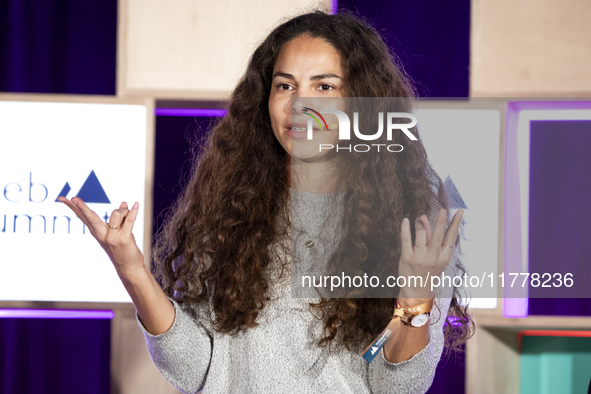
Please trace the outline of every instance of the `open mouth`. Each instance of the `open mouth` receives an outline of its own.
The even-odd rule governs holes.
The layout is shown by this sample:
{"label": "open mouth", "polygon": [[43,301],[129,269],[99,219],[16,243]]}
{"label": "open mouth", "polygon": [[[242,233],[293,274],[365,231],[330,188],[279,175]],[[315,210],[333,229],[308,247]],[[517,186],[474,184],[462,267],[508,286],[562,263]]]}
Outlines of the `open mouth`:
{"label": "open mouth", "polygon": [[[300,139],[306,139],[308,136],[308,129],[307,127],[295,126],[289,126],[285,127],[286,132],[291,138]],[[317,128],[313,128],[312,131],[313,135],[314,135],[321,130]]]}

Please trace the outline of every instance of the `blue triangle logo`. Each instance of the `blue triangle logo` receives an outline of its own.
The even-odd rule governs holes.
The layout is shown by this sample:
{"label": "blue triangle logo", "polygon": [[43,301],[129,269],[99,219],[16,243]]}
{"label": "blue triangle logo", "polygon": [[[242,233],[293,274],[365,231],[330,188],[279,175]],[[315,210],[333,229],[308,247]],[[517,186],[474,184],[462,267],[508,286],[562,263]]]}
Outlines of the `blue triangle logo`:
{"label": "blue triangle logo", "polygon": [[67,197],[68,193],[70,192],[71,188],[68,182],[66,182],[66,183],[59,194],[58,195],[55,201],[55,202],[59,202],[58,199],[61,196]]}
{"label": "blue triangle logo", "polygon": [[444,186],[448,199],[448,209],[468,209],[464,201],[452,180],[449,175],[444,182]]}
{"label": "blue triangle logo", "polygon": [[76,197],[78,197],[86,203],[105,203],[110,204],[110,201],[107,196],[93,169],[82,186]]}

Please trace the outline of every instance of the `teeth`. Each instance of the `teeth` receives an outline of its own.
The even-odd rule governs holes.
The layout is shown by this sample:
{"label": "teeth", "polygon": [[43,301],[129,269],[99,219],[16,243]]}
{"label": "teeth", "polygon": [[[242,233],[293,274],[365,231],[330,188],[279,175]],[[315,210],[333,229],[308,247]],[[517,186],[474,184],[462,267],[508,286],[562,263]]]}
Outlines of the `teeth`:
{"label": "teeth", "polygon": [[295,131],[307,131],[307,128],[304,128],[292,127],[292,130]]}

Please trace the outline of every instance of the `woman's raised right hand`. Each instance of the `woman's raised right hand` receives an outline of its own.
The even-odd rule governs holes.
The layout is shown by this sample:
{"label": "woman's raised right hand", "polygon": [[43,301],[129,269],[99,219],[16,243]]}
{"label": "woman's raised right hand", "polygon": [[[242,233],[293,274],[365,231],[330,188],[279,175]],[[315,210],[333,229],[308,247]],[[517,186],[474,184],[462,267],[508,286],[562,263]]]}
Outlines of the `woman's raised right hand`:
{"label": "woman's raised right hand", "polygon": [[[114,210],[111,214],[108,225],[78,197],[74,197],[70,200],[62,196],[57,199],[67,205],[84,223],[94,237],[105,251],[114,265],[119,275],[122,279],[144,269],[144,259],[143,255],[137,246],[132,230],[139,210],[139,204],[136,202],[130,211],[126,202],[122,202],[119,209]],[[116,228],[110,228],[109,225]]]}
{"label": "woman's raised right hand", "polygon": [[[73,197],[71,201],[64,197],[59,197],[58,201],[65,203],[86,225],[94,237],[109,256],[123,284],[130,296],[136,308],[138,315],[147,331],[154,335],[160,334],[169,330],[175,319],[175,311],[173,305],[144,264],[144,257],[137,246],[132,230],[135,221],[139,210],[139,204],[135,203],[130,211],[124,201],[119,208],[113,211],[107,224],[78,197]],[[109,225],[116,228],[110,228]]]}

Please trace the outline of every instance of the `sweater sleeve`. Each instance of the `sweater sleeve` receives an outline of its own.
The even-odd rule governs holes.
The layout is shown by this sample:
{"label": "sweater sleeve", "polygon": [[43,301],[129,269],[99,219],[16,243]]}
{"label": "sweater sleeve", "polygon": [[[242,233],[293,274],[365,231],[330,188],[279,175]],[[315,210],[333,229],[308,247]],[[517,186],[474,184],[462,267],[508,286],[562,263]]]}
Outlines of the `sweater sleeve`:
{"label": "sweater sleeve", "polygon": [[426,347],[414,355],[411,359],[397,363],[391,363],[385,359],[382,348],[379,354],[369,365],[368,369],[370,386],[373,393],[425,393],[431,385],[435,374],[436,367],[442,354],[444,343],[443,326],[451,299],[438,298],[435,302],[442,312],[441,317],[436,307],[431,314],[430,339]]}
{"label": "sweater sleeve", "polygon": [[136,319],[144,335],[149,353],[156,367],[168,381],[184,393],[196,393],[203,388],[209,368],[213,347],[213,339],[211,334],[203,323],[197,318],[198,314],[196,308],[178,304],[175,299],[169,298],[174,307],[175,313],[175,319],[170,329],[162,334],[153,335],[147,331],[136,311]]}
{"label": "sweater sleeve", "polygon": [[[428,345],[408,360],[397,363],[391,363],[385,359],[382,346],[379,355],[368,365],[368,373],[369,383],[372,392],[377,394],[386,393],[426,393],[433,381],[437,365],[441,357],[444,346],[444,336],[443,329],[451,301],[453,287],[437,287],[435,293],[434,306],[430,315],[429,328],[430,339]],[[455,248],[444,275],[451,276],[455,275],[456,270],[457,248]]]}

